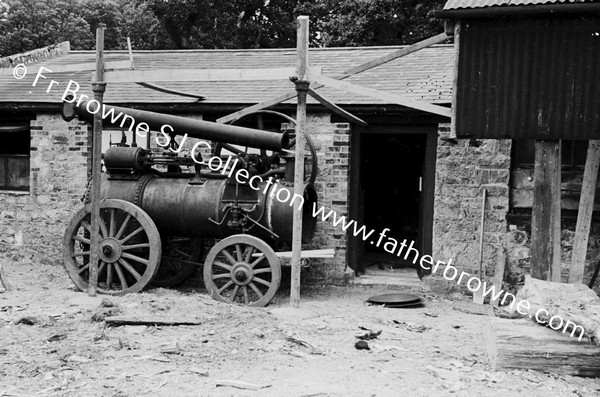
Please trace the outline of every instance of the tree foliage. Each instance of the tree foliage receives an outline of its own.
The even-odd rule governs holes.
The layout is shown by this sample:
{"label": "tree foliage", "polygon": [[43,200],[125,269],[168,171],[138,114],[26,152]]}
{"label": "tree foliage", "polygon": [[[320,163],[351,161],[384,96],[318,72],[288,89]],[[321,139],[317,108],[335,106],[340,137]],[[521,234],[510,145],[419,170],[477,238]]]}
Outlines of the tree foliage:
{"label": "tree foliage", "polygon": [[0,57],[69,40],[73,49],[93,49],[95,40],[94,30],[102,22],[106,26],[105,49],[126,49],[126,38],[130,36],[134,49],[236,48],[271,48],[294,47],[296,39],[295,18],[299,15],[309,15],[311,23],[311,45],[316,46],[351,46],[409,44],[441,32],[442,22],[431,17],[431,11],[442,7],[445,0],[4,0],[0,0]]}

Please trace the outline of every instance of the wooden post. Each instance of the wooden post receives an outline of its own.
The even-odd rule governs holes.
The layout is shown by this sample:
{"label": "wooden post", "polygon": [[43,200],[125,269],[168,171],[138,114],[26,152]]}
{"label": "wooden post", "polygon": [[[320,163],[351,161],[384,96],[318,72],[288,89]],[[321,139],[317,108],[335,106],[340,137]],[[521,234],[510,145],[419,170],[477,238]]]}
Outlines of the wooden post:
{"label": "wooden post", "polygon": [[535,140],[534,193],[532,215],[531,255],[532,259],[531,271],[532,277],[543,280],[560,281],[560,212],[561,204],[560,191],[561,187],[560,180],[561,165],[560,156],[560,142],[556,140]]}
{"label": "wooden post", "polygon": [[[97,295],[98,270],[98,266],[100,247],[100,199],[101,165],[102,131],[102,117],[101,112],[95,112],[93,126],[92,163],[91,215],[91,240],[88,293],[91,297]],[[94,98],[98,103],[101,109],[106,84],[103,82],[104,70],[103,54],[104,48],[104,26],[101,24],[96,31],[96,68],[95,79],[92,83],[92,87],[94,94]]]}
{"label": "wooden post", "polygon": [[[295,135],[295,162],[294,185],[294,194],[303,197],[304,183],[304,153],[306,126],[306,105],[308,89],[310,84],[307,80],[308,66],[308,43],[309,21],[308,16],[301,16],[297,18],[297,67],[296,74],[297,80],[295,81],[297,94],[297,111]],[[291,283],[290,301],[293,307],[299,307],[300,297],[301,250],[302,238],[302,209],[295,205],[293,207],[293,224],[292,247],[291,272]]]}
{"label": "wooden post", "polygon": [[600,140],[590,140],[588,148],[581,191],[572,256],[569,278],[569,283],[583,283],[583,277],[589,237],[591,221],[592,217],[598,173],[600,162]]}

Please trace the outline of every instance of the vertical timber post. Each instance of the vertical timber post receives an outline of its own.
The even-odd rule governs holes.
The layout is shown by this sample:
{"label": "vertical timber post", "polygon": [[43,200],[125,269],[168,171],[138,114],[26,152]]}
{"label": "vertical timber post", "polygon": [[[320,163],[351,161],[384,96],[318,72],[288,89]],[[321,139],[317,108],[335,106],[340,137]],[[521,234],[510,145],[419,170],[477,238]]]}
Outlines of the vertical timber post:
{"label": "vertical timber post", "polygon": [[[304,183],[304,153],[306,126],[306,110],[307,94],[310,83],[307,76],[308,70],[308,44],[309,22],[308,16],[301,16],[297,18],[297,55],[296,78],[295,82],[297,94],[297,108],[295,138],[295,162],[294,185],[294,194],[303,197]],[[300,302],[301,251],[302,237],[302,208],[294,205],[293,210],[292,260],[291,258],[291,284],[290,301],[293,307],[298,307]]]}
{"label": "vertical timber post", "polygon": [[560,194],[561,184],[560,171],[561,173],[560,140],[535,140],[534,193],[532,215],[531,251],[532,263],[531,273],[534,278],[544,280],[560,282],[560,219],[561,199]]}
{"label": "vertical timber post", "polygon": [[590,140],[588,148],[581,191],[576,227],[569,278],[569,283],[582,284],[588,247],[588,243],[596,190],[597,180],[600,163],[600,140]]}
{"label": "vertical timber post", "polygon": [[[92,178],[91,201],[91,238],[88,295],[95,296],[97,293],[98,271],[98,265],[100,249],[100,198],[101,164],[102,130],[102,120],[101,111],[94,113],[92,147]],[[94,93],[94,98],[102,109],[103,97],[106,85],[103,81],[104,64],[103,60],[104,44],[104,26],[100,25],[96,31],[96,68],[95,77],[92,83],[92,89]]]}

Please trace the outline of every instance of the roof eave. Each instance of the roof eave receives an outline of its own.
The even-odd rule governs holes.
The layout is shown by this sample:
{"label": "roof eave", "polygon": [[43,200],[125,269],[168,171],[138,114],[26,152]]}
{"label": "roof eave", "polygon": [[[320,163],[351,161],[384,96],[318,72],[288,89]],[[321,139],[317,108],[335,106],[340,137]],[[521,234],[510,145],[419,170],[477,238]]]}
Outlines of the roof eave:
{"label": "roof eave", "polygon": [[488,17],[511,16],[539,15],[552,14],[556,15],[565,14],[600,13],[600,3],[579,3],[575,4],[553,4],[539,5],[517,6],[495,6],[476,8],[448,9],[437,11],[433,15],[439,18],[454,19],[464,19]]}

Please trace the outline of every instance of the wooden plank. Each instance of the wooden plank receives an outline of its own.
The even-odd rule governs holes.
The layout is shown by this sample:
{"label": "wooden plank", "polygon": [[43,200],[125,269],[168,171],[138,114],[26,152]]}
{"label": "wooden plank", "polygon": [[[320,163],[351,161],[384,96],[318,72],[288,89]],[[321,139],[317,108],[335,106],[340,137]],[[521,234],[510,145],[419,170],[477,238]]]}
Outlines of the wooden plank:
{"label": "wooden plank", "polygon": [[276,97],[249,107],[247,107],[241,110],[222,117],[216,120],[216,122],[221,123],[228,123],[239,119],[245,116],[253,113],[257,111],[265,109],[278,104],[287,100],[294,98],[296,96],[296,92],[294,89],[293,91],[289,91]]}
{"label": "wooden plank", "polygon": [[332,101],[328,99],[324,96],[309,88],[308,94],[317,100],[323,105],[334,113],[337,114],[352,123],[360,125],[364,127],[369,126],[366,122],[350,113],[346,111],[338,106]]}
{"label": "wooden plank", "polygon": [[404,96],[370,88],[348,82],[337,80],[322,75],[315,78],[315,81],[323,85],[340,90],[376,98],[386,102],[398,104],[407,107],[450,118],[451,116],[451,109],[421,101],[412,100]]}
{"label": "wooden plank", "polygon": [[[294,180],[294,194],[302,197],[304,194],[304,152],[306,129],[307,97],[308,87],[310,83],[307,79],[308,70],[309,16],[301,16],[297,18],[297,56],[296,75],[300,80],[296,81],[297,99],[297,105],[295,135],[295,157]],[[300,282],[302,261],[301,256],[302,234],[302,220],[303,210],[299,206],[293,205],[293,212],[291,275],[290,301],[293,307],[298,307],[300,302]]]}
{"label": "wooden plank", "polygon": [[[335,255],[335,249],[320,249],[318,250],[301,250],[301,258],[333,258]],[[292,251],[282,251],[280,252],[276,252],[276,255],[280,258],[291,258],[292,255]],[[262,255],[260,254],[254,254],[257,255]]]}
{"label": "wooden plank", "polygon": [[124,325],[158,325],[167,326],[190,325],[199,325],[204,322],[194,318],[176,317],[152,316],[111,316],[105,318],[105,323],[111,325],[117,326]]}
{"label": "wooden plank", "polygon": [[552,330],[525,319],[513,320],[494,318],[490,318],[488,328],[485,334],[487,350],[490,358],[492,369],[496,371],[527,370],[535,370],[555,374],[588,377],[600,377],[600,348],[591,343],[582,341]]}
{"label": "wooden plank", "polygon": [[555,219],[556,215],[560,210],[560,192],[560,148],[558,140],[536,140],[535,145],[534,188],[534,199],[532,211],[531,256],[531,273],[534,278],[550,281],[554,254],[560,255],[560,249],[555,253],[555,238],[560,239],[560,235],[556,236]]}
{"label": "wooden plank", "polygon": [[157,91],[174,95],[189,97],[194,98],[200,100],[204,100],[205,98],[204,96],[192,93],[170,89],[159,85],[139,82],[135,84],[137,84],[146,88],[152,89]]}
{"label": "wooden plank", "polygon": [[[127,70],[106,72],[104,78],[107,83],[147,82],[161,82],[202,81],[250,81],[273,80],[287,80],[296,73],[294,68],[262,68],[260,69],[170,69],[148,70]],[[309,69],[308,73],[311,77],[321,74],[321,66],[316,66]]]}
{"label": "wooden plank", "polygon": [[409,46],[402,48],[370,61],[353,67],[344,71],[343,75],[351,75],[360,73],[396,59],[410,54],[435,44],[439,44],[450,38],[445,32],[426,39]]}
{"label": "wooden plank", "polygon": [[458,89],[459,67],[461,25],[461,23],[459,20],[454,21],[454,56],[452,96],[452,112],[451,123],[450,136],[456,138],[457,134],[456,119],[457,121],[457,103]]}
{"label": "wooden plank", "polygon": [[[494,274],[492,280],[492,284],[495,288],[495,291],[499,291],[502,289],[506,262],[506,248],[502,246],[497,250],[496,264]],[[498,299],[490,302],[493,306],[498,307],[501,300],[502,299]]]}
{"label": "wooden plank", "polygon": [[[98,264],[100,257],[100,225],[102,221],[100,217],[100,196],[102,144],[102,115],[98,111],[94,116],[93,120],[92,145],[92,160],[91,203],[91,229],[90,241],[91,239],[88,291],[89,296],[96,296],[97,292],[98,274]],[[101,24],[96,31],[96,70],[95,75],[98,79],[92,81],[92,89],[94,94],[94,98],[102,108],[105,85],[103,81],[104,67],[104,25]]]}
{"label": "wooden plank", "polygon": [[592,215],[594,207],[595,193],[600,162],[600,140],[590,140],[588,148],[581,191],[575,236],[574,240],[569,278],[569,283],[583,283],[583,277],[585,266]]}

